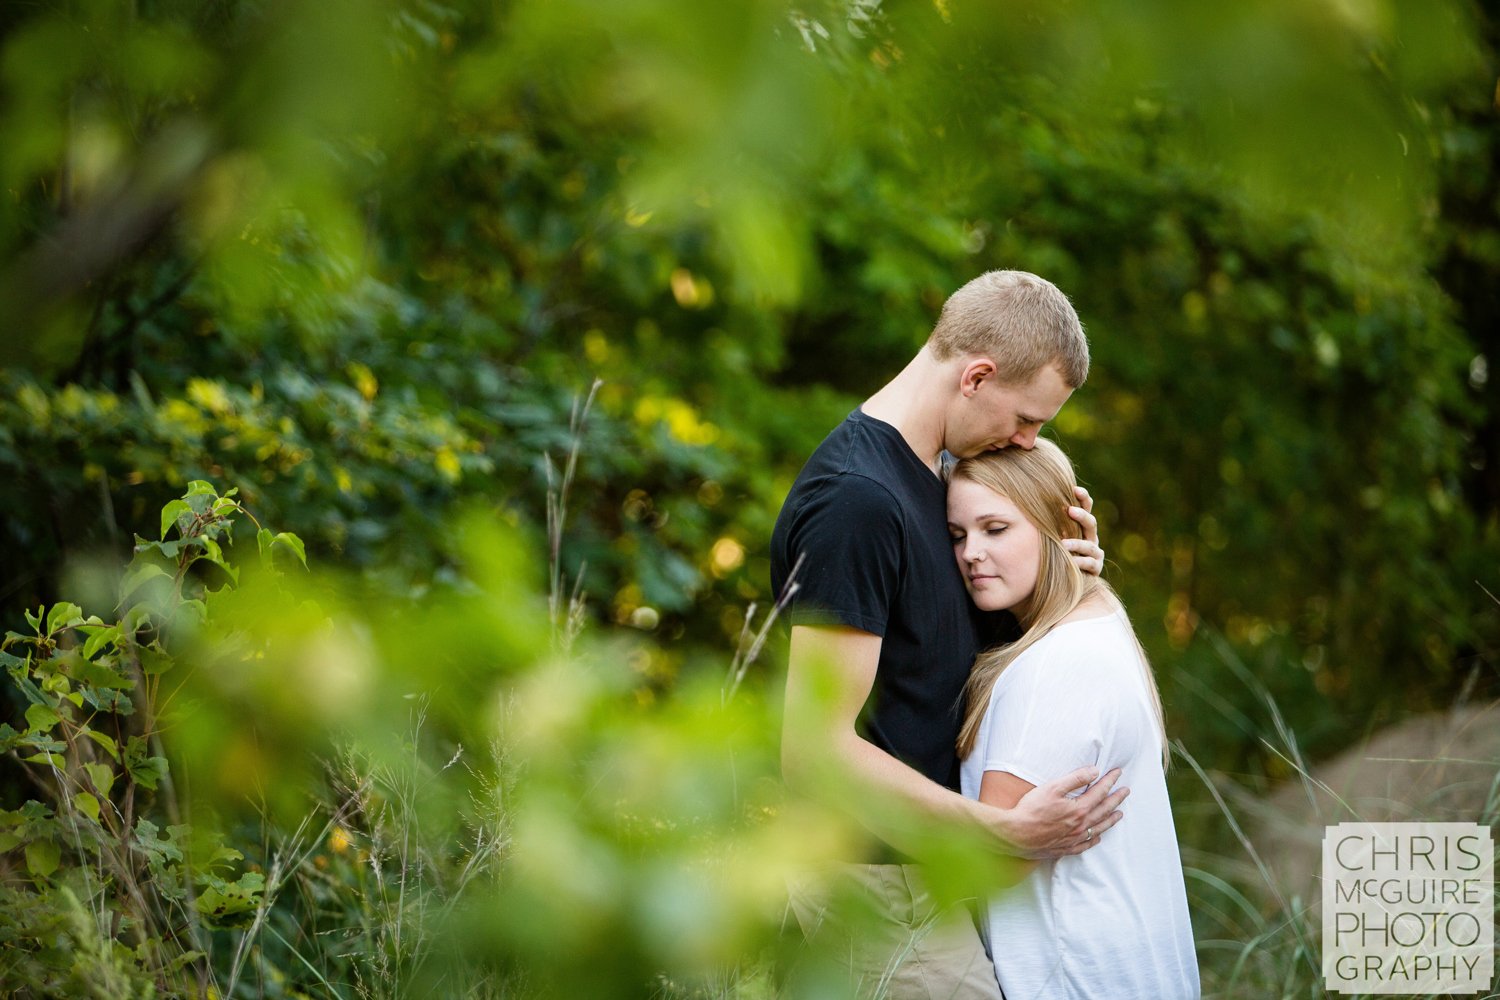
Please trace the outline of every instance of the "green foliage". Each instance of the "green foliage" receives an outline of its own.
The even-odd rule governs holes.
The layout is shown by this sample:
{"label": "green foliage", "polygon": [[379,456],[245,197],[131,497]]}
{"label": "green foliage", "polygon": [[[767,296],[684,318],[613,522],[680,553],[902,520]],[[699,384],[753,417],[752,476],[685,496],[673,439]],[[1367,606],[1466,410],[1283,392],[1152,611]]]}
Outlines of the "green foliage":
{"label": "green foliage", "polygon": [[[108,622],[66,600],[24,615],[32,633],[7,632],[0,649],[10,682],[27,703],[24,730],[0,727],[0,748],[24,766],[38,798],[0,814],[0,850],[22,853],[30,882],[1,885],[0,934],[8,944],[1,977],[7,986],[41,996],[78,995],[106,989],[121,996],[196,995],[205,979],[209,929],[236,925],[261,906],[265,879],[259,872],[233,873],[243,854],[222,845],[222,834],[176,822],[162,829],[148,816],[183,812],[161,744],[162,712],[184,682],[174,654],[185,629],[201,623],[211,589],[202,577],[210,565],[234,583],[239,573],[224,557],[236,517],[249,516],[231,490],[221,495],[209,482],[193,481],[184,496],[162,507],[160,540],[136,539],[135,557],[121,577],[118,617]],[[294,536],[263,531],[267,566],[273,538],[297,553],[302,546]]]}
{"label": "green foliage", "polygon": [[[783,884],[790,865],[856,849],[844,821],[780,801],[773,720],[762,697],[726,698],[719,683],[690,683],[656,707],[632,665],[646,650],[590,641],[566,659],[547,659],[545,603],[525,596],[527,572],[508,536],[473,522],[458,532],[472,587],[436,595],[409,612],[361,598],[348,582],[318,580],[319,605],[306,595],[297,536],[258,527],[259,574],[231,559],[235,520],[251,517],[231,491],[198,480],[161,510],[162,541],[138,540],[116,621],[107,622],[67,601],[26,615],[32,634],[10,633],[4,650],[13,684],[30,700],[24,732],[7,726],[5,750],[29,770],[41,796],[0,815],[0,849],[24,860],[30,879],[1,886],[0,936],[9,943],[2,981],[47,996],[108,987],[124,995],[199,995],[210,986],[228,997],[253,970],[392,996],[533,988],[565,995],[644,996],[657,974],[702,981],[727,964],[778,948]],[[446,651],[413,630],[452,627]],[[277,566],[281,549],[299,558],[291,576]]]}

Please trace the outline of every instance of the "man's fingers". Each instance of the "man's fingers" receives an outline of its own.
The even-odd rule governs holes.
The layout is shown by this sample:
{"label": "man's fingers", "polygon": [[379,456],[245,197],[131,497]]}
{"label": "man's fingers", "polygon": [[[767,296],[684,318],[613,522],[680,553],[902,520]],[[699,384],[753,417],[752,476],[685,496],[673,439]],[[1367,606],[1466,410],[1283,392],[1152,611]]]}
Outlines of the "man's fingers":
{"label": "man's fingers", "polygon": [[1086,540],[1097,543],[1098,537],[1098,522],[1096,517],[1086,508],[1079,506],[1070,506],[1068,510],[1069,516],[1081,525]]}
{"label": "man's fingers", "polygon": [[1080,843],[1073,845],[1078,849],[1069,853],[1079,853],[1095,845],[1101,836],[1123,818],[1123,814],[1118,808],[1130,792],[1128,788],[1122,788],[1111,793],[1091,809],[1074,832]]}
{"label": "man's fingers", "polygon": [[1075,837],[1071,845],[1057,852],[1056,856],[1064,856],[1077,855],[1096,846],[1100,841],[1101,836],[1118,822],[1123,816],[1122,812],[1115,811],[1103,817],[1096,823],[1089,825]]}
{"label": "man's fingers", "polygon": [[1120,822],[1123,817],[1123,811],[1116,810],[1104,818],[1101,825],[1094,827],[1096,839],[1100,833],[1108,830]]}
{"label": "man's fingers", "polygon": [[1081,486],[1075,486],[1074,491],[1081,507],[1087,512],[1091,512],[1094,502],[1088,490]]}
{"label": "man's fingers", "polygon": [[[1087,788],[1091,785],[1103,785],[1106,781],[1111,788],[1120,775],[1119,768],[1112,771],[1101,780],[1099,771],[1096,767],[1084,766],[1047,783],[1044,788],[1066,795],[1077,790]],[[1102,799],[1109,791],[1108,787],[1097,797]]]}
{"label": "man's fingers", "polygon": [[[1112,810],[1086,823],[1084,830],[1079,835],[1087,840],[1096,840],[1105,832],[1114,826],[1123,816],[1123,812],[1116,810]],[[1088,835],[1092,830],[1092,836]]]}
{"label": "man's fingers", "polygon": [[1096,542],[1085,539],[1063,539],[1062,543],[1072,556],[1082,572],[1101,575],[1105,560],[1105,552]]}
{"label": "man's fingers", "polygon": [[1089,774],[1098,775],[1097,769],[1087,767],[1079,769],[1062,779],[1074,782],[1066,786],[1070,791],[1092,783],[1091,787],[1077,800],[1077,804],[1084,809],[1086,813],[1092,813],[1102,801],[1111,795],[1114,790],[1114,786],[1121,776],[1122,772],[1119,768],[1112,769],[1097,780],[1074,781],[1075,778]]}

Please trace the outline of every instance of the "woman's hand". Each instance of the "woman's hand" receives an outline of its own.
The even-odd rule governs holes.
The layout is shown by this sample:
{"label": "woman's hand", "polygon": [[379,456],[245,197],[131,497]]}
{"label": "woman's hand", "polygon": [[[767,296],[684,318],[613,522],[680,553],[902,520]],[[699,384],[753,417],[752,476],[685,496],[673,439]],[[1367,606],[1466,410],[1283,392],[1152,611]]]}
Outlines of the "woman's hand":
{"label": "woman's hand", "polygon": [[1077,485],[1075,492],[1079,501],[1079,506],[1070,507],[1068,512],[1070,517],[1081,525],[1084,535],[1083,539],[1063,539],[1062,544],[1071,554],[1077,566],[1082,572],[1096,576],[1102,573],[1105,557],[1104,549],[1099,545],[1097,520],[1092,514],[1093,500],[1086,488]]}

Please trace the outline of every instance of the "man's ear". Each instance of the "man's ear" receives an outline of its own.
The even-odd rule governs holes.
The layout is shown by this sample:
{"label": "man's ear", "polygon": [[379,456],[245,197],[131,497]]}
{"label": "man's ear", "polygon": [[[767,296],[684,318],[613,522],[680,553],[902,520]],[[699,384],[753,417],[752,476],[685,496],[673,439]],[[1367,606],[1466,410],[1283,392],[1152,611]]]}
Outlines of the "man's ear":
{"label": "man's ear", "polygon": [[994,378],[997,370],[995,363],[987,357],[975,357],[968,361],[961,372],[961,392],[966,397],[971,396],[978,391],[981,384],[986,380]]}

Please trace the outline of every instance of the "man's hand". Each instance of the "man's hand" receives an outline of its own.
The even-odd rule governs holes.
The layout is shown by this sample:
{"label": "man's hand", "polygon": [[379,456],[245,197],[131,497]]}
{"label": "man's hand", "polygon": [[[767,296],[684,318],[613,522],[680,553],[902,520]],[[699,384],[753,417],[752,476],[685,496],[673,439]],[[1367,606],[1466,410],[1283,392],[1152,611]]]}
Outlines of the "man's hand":
{"label": "man's hand", "polygon": [[[1121,774],[1119,769],[1112,770],[1096,782],[1097,770],[1087,766],[1040,786],[1032,786],[1016,776],[1001,772],[986,772],[979,801],[998,808],[990,824],[1019,856],[1036,859],[1049,859],[1079,854],[1098,843],[1100,836],[1123,817],[1117,808],[1129,793],[1128,789],[1113,790]],[[1074,799],[1068,794],[1086,786],[1087,791]]]}
{"label": "man's hand", "polygon": [[1076,485],[1075,492],[1080,506],[1069,507],[1069,516],[1081,525],[1084,535],[1083,539],[1063,539],[1062,544],[1072,555],[1075,563],[1082,572],[1096,576],[1102,573],[1106,554],[1099,544],[1097,519],[1092,515],[1093,500],[1086,488]]}

